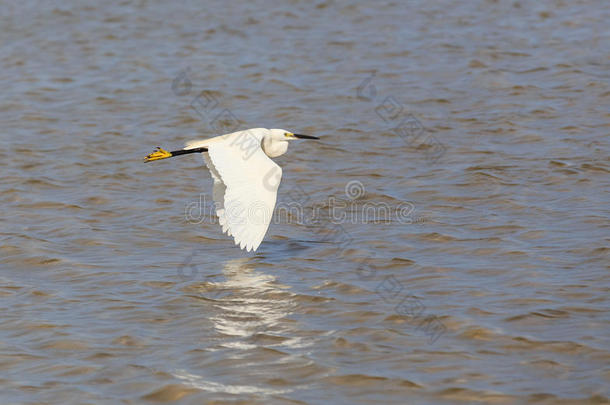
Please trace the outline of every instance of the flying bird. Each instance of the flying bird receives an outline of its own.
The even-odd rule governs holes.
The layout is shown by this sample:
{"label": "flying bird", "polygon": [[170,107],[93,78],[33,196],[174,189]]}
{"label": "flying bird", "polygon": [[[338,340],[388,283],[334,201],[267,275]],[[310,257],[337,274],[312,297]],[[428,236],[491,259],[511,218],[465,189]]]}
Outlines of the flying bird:
{"label": "flying bird", "polygon": [[145,163],[181,155],[197,153],[201,154],[214,182],[212,193],[216,212],[223,232],[233,237],[236,245],[248,251],[256,251],[265,236],[272,217],[282,173],[282,168],[270,159],[283,155],[287,150],[289,141],[296,139],[320,139],[314,136],[297,134],[281,129],[256,128],[227,134],[207,139],[189,141],[183,149],[169,152],[159,147],[145,158]]}

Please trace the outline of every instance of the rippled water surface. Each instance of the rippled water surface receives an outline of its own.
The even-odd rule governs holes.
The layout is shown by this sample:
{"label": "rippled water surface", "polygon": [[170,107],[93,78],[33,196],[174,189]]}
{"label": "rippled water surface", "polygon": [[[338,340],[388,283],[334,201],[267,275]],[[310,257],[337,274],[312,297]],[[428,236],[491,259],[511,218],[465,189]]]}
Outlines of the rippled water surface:
{"label": "rippled water surface", "polygon": [[[551,1],[241,2],[47,2],[25,1],[3,3],[0,21],[0,119],[2,126],[0,201],[0,403],[139,403],[147,402],[295,404],[608,403],[610,394],[609,259],[610,8],[606,1]],[[208,209],[212,182],[197,155],[143,165],[142,158],[157,145],[176,150],[188,139],[209,137],[219,130],[273,126],[322,137],[319,142],[295,142],[277,162],[285,169],[277,204],[299,208],[276,217],[257,253],[243,253],[222,233]]]}

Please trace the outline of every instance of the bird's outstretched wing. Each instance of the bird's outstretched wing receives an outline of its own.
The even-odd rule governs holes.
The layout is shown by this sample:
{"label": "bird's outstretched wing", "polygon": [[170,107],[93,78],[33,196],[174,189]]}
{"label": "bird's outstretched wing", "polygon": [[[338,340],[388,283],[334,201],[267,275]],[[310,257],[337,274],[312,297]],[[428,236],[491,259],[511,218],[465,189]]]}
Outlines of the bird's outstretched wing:
{"label": "bird's outstretched wing", "polygon": [[[212,195],[216,214],[219,219],[219,224],[221,225],[223,233],[227,233],[228,237],[232,235],[228,227],[224,214],[224,196],[226,188],[225,184],[223,183],[220,175],[211,160],[208,153],[201,153],[204,161],[210,172],[212,178],[214,182]],[[207,143],[211,141],[209,139],[205,140],[195,140],[187,142],[184,149],[191,149],[200,147],[204,144],[207,148]],[[217,139],[213,139],[214,141],[218,141]]]}
{"label": "bird's outstretched wing", "polygon": [[236,142],[235,138],[229,138],[220,142],[216,142],[208,146],[208,156],[204,153],[204,157],[215,181],[213,196],[215,201],[220,224],[242,249],[251,250],[256,250],[264,238],[272,217],[276,201],[277,190],[280,183],[282,172],[281,168],[266,155],[260,146],[260,142]]}
{"label": "bird's outstretched wing", "polygon": [[213,189],[213,199],[215,207],[215,211],[222,229],[222,233],[227,233],[228,236],[232,236],[225,217],[224,201],[224,197],[226,189],[226,185],[222,181],[220,175],[211,160],[208,153],[202,153],[204,161],[210,172],[214,182]]}

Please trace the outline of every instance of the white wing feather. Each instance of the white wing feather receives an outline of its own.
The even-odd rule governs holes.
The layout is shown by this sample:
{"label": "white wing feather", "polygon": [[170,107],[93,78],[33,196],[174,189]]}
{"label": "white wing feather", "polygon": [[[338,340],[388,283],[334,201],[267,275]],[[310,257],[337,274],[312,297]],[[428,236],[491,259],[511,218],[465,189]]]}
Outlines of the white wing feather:
{"label": "white wing feather", "polygon": [[217,216],[224,232],[233,237],[236,244],[247,251],[256,250],[262,241],[270,224],[276,202],[277,190],[279,186],[282,174],[281,168],[266,155],[261,147],[260,140],[245,130],[228,136],[219,137],[206,141],[189,143],[187,148],[203,146],[208,147],[208,153],[202,154],[214,180],[213,198],[215,202]]}
{"label": "white wing feather", "polygon": [[[227,233],[228,236],[232,236],[224,216],[224,194],[226,189],[226,185],[222,181],[221,177],[211,160],[208,153],[201,153],[204,161],[210,172],[212,178],[214,182],[213,187],[213,198],[216,214],[219,220],[223,233]],[[211,139],[201,140],[195,140],[187,142],[184,149],[191,149],[201,147],[207,147],[207,144],[211,141],[216,141],[216,137]]]}
{"label": "white wing feather", "polygon": [[224,197],[226,189],[226,185],[222,181],[221,177],[211,160],[208,153],[202,153],[205,163],[209,170],[214,181],[213,190],[213,199],[215,206],[215,211],[222,229],[222,233],[227,233],[228,236],[232,236],[226,220],[225,216],[224,201]]}

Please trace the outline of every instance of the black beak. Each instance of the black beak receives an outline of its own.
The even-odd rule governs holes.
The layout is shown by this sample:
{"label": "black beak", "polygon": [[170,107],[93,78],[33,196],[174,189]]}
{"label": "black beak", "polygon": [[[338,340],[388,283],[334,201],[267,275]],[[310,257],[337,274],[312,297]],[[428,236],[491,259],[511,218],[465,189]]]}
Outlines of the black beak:
{"label": "black beak", "polygon": [[310,139],[319,140],[320,138],[314,136],[299,134],[293,134],[296,138],[303,139]]}

